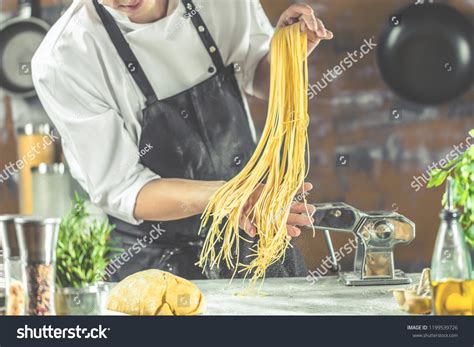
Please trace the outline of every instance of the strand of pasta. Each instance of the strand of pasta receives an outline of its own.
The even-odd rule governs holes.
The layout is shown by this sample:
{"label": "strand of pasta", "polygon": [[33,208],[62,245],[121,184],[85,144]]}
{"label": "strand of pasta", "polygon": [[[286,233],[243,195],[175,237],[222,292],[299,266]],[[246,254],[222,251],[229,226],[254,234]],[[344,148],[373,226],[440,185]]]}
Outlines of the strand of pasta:
{"label": "strand of pasta", "polygon": [[[202,216],[201,231],[211,222],[198,263],[202,268],[219,266],[223,260],[229,268],[234,269],[234,275],[238,272],[245,272],[245,276],[251,275],[253,284],[260,278],[264,278],[266,269],[277,261],[282,260],[290,243],[286,228],[286,222],[293,199],[302,185],[307,174],[306,155],[308,148],[308,140],[307,129],[309,121],[306,92],[308,87],[307,52],[306,34],[301,32],[299,23],[276,31],[271,48],[271,63],[270,94],[267,119],[261,138],[253,155],[243,170],[215,193]],[[239,263],[240,240],[249,241],[239,235],[239,218],[248,199],[259,186],[261,192],[251,211],[254,217],[252,222],[256,227],[258,240],[247,263]]]}

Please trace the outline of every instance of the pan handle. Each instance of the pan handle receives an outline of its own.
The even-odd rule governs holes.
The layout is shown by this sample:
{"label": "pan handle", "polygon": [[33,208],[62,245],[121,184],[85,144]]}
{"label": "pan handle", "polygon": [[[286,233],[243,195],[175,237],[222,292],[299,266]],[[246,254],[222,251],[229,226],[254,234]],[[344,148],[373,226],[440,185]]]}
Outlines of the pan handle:
{"label": "pan handle", "polygon": [[29,17],[41,18],[41,7],[40,0],[19,0],[19,16],[23,18],[31,18]]}

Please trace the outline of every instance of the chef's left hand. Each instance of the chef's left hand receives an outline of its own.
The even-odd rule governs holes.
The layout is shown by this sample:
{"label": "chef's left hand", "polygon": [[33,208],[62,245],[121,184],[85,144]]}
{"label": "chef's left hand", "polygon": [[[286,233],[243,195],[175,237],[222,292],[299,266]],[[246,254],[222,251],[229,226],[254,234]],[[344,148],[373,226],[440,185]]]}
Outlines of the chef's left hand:
{"label": "chef's left hand", "polygon": [[315,17],[314,11],[308,4],[294,4],[287,9],[281,16],[277,24],[277,28],[284,27],[300,21],[302,31],[307,32],[308,44],[308,55],[312,53],[322,40],[331,40],[334,36],[332,32],[326,29],[323,23],[320,19]]}
{"label": "chef's left hand", "polygon": [[[306,194],[313,189],[313,185],[307,182],[298,190],[297,195],[291,205],[286,223],[287,232],[290,237],[298,237],[301,233],[301,229],[298,227],[311,225],[315,221],[312,217],[316,210],[316,209],[313,205],[309,205],[301,201],[303,201]],[[258,199],[265,185],[260,184],[251,195],[243,207],[241,215],[239,217],[239,225],[242,230],[251,237],[255,237],[257,233],[256,227],[253,223],[254,215],[252,211],[256,202]],[[279,212],[284,213],[286,209],[282,208]]]}

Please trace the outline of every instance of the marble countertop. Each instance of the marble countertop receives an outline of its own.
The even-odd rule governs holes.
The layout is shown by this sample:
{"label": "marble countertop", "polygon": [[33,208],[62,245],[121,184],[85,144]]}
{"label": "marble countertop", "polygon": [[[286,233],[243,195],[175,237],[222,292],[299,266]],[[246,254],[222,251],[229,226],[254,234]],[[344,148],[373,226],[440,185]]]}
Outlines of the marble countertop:
{"label": "marble countertop", "polygon": [[[193,281],[202,291],[206,299],[207,307],[205,315],[402,315],[406,314],[398,306],[389,289],[396,288],[403,288],[410,285],[361,286],[355,287],[346,286],[334,276],[328,276],[321,279],[313,285],[304,278],[269,278],[264,281],[261,291],[263,295],[255,296],[240,295],[248,286],[240,280],[234,280],[230,285],[228,280],[205,280]],[[418,282],[420,274],[410,274],[414,284]]]}

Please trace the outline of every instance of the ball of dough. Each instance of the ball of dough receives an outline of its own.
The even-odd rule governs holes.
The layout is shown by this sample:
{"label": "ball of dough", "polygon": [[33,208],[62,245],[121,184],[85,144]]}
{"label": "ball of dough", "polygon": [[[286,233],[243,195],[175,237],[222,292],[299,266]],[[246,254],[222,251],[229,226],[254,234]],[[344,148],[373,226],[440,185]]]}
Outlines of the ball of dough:
{"label": "ball of dough", "polygon": [[204,309],[204,297],[198,287],[191,282],[187,280],[167,272],[155,269],[151,269],[133,274],[125,278],[115,287],[111,291],[108,300],[107,309],[131,315],[143,316],[170,315],[182,316],[187,315],[196,315],[202,313]]}

